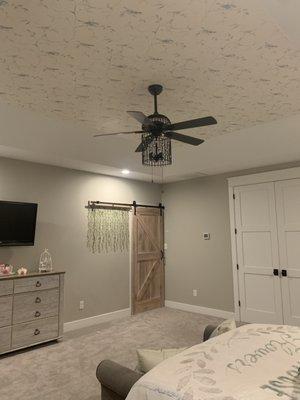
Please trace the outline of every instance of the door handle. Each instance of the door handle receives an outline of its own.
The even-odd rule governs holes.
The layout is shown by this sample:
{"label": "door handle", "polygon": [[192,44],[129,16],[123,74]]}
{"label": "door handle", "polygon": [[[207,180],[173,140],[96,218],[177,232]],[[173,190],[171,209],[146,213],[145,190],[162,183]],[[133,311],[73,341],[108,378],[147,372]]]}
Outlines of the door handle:
{"label": "door handle", "polygon": [[281,274],[283,277],[287,277],[287,270],[283,269],[282,268]]}
{"label": "door handle", "polygon": [[274,276],[278,276],[279,274],[279,270],[277,269],[273,269],[273,274]]}

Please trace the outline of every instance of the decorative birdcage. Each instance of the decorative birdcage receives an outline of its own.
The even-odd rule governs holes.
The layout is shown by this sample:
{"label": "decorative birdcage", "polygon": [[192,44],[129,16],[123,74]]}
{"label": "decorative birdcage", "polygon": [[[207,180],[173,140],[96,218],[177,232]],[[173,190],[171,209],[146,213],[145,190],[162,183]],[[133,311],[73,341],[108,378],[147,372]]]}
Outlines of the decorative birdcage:
{"label": "decorative birdcage", "polygon": [[142,134],[142,143],[144,143],[144,148],[142,154],[142,164],[149,166],[164,166],[172,164],[171,139],[163,135],[157,137],[153,139],[152,134]]}
{"label": "decorative birdcage", "polygon": [[39,271],[40,273],[45,272],[51,272],[53,271],[52,258],[50,252],[46,248],[41,254],[39,264]]}

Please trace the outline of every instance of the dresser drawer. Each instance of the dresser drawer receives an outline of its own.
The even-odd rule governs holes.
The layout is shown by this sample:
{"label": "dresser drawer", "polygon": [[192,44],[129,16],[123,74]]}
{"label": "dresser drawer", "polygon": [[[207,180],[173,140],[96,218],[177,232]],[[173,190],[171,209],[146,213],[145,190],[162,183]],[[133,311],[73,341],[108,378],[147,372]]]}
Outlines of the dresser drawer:
{"label": "dresser drawer", "polygon": [[57,275],[52,275],[48,276],[43,276],[28,278],[24,278],[16,279],[14,285],[14,293],[21,293],[25,292],[41,290],[54,288],[59,286],[59,276]]}
{"label": "dresser drawer", "polygon": [[0,299],[0,327],[11,325],[12,313],[12,305],[13,299],[12,295],[10,296],[1,296]]}
{"label": "dresser drawer", "polygon": [[32,345],[41,342],[48,340],[55,339],[58,337],[58,317],[51,317],[49,318],[41,319],[37,321],[30,322],[16,325],[12,327],[12,348],[15,349]]}
{"label": "dresser drawer", "polygon": [[34,292],[28,292],[14,295],[13,306],[13,324],[31,321],[58,315],[59,297],[59,288]]}
{"label": "dresser drawer", "polygon": [[[10,280],[4,280],[0,281],[0,296],[8,295],[13,293],[13,280],[9,279]],[[5,279],[7,279],[6,277]]]}
{"label": "dresser drawer", "polygon": [[10,350],[11,344],[11,327],[2,327],[4,328],[0,328],[0,353]]}

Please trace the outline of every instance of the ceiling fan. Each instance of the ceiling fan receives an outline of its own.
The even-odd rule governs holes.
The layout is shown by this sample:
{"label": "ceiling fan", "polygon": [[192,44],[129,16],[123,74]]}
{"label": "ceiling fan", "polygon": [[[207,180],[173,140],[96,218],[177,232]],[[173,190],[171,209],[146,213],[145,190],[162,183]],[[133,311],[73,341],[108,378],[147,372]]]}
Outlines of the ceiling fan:
{"label": "ceiling fan", "polygon": [[138,152],[142,152],[158,137],[162,136],[185,143],[196,146],[204,142],[204,140],[175,132],[175,130],[180,130],[193,128],[216,124],[217,122],[215,118],[211,116],[184,121],[172,124],[168,117],[159,113],[157,109],[157,96],[163,91],[163,86],[159,84],[154,84],[147,87],[150,94],[154,96],[154,113],[148,116],[139,111],[127,111],[128,114],[141,123],[141,130],[114,133],[100,134],[93,135],[95,137],[108,136],[126,134],[148,134],[147,139],[142,141],[135,151]]}

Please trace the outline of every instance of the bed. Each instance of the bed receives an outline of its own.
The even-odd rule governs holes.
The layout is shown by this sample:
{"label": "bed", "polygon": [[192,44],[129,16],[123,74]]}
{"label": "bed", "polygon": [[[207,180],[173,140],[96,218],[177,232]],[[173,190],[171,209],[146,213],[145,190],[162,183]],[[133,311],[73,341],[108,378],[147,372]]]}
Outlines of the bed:
{"label": "bed", "polygon": [[134,385],[128,395],[126,400],[262,400],[281,399],[300,400],[300,379],[299,375],[300,361],[300,328],[291,326],[256,324],[250,324],[238,328],[190,348],[179,354],[161,363],[139,379]]}

